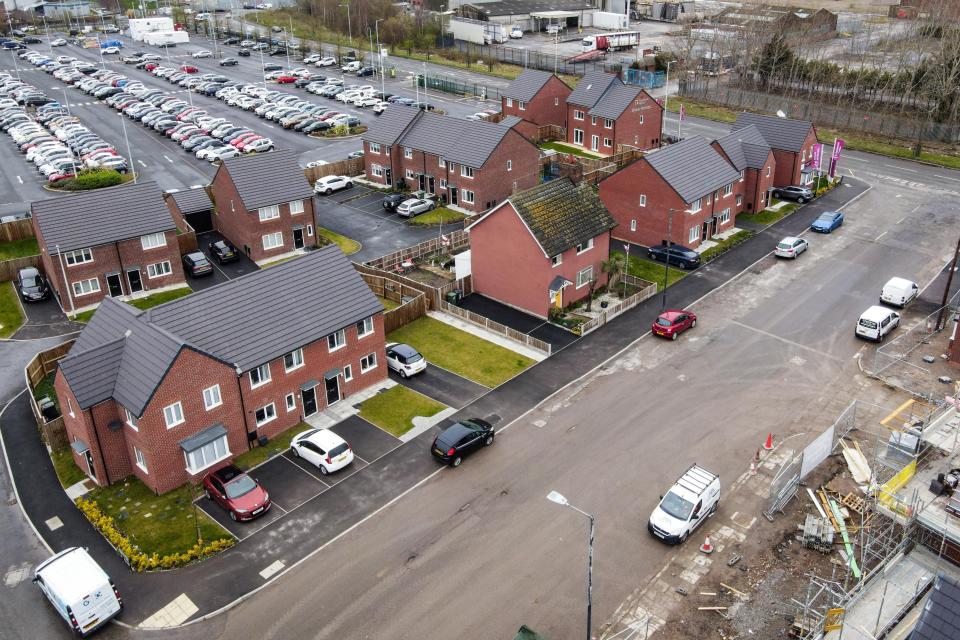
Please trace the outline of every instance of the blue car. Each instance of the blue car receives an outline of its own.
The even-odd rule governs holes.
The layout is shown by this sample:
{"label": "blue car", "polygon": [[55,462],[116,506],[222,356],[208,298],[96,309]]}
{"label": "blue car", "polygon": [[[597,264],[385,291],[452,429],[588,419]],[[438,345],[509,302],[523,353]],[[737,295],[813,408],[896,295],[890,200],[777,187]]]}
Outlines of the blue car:
{"label": "blue car", "polygon": [[841,212],[827,211],[821,214],[811,225],[811,230],[823,233],[829,233],[843,224],[843,215]]}

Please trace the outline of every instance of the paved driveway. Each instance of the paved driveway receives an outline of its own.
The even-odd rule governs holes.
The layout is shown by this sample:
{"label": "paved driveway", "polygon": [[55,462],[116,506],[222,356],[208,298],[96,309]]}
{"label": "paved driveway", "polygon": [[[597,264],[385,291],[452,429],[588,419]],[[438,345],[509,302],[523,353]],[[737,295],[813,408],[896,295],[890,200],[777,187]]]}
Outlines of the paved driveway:
{"label": "paved driveway", "polygon": [[487,391],[488,387],[477,383],[431,363],[423,373],[404,379],[391,369],[389,373],[391,379],[407,387],[436,400],[448,406],[458,409],[462,408]]}
{"label": "paved driveway", "polygon": [[187,275],[187,282],[196,292],[256,271],[260,268],[240,251],[240,260],[222,265],[212,259],[208,246],[211,243],[224,240],[223,236],[215,231],[208,231],[197,235],[198,248],[204,253],[214,266],[214,273],[210,276],[204,276],[197,279]]}
{"label": "paved driveway", "polygon": [[579,336],[558,326],[481,295],[477,294],[471,294],[463,299],[460,304],[461,307],[489,318],[499,323],[542,340],[551,344],[554,352],[567,346],[579,338]]}

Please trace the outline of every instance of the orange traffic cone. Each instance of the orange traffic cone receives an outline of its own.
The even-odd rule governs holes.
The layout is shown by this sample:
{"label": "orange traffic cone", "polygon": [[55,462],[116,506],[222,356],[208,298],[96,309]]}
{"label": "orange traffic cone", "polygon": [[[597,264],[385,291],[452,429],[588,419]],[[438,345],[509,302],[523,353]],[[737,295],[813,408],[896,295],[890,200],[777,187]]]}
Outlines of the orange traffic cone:
{"label": "orange traffic cone", "polygon": [[774,448],[773,439],[773,434],[769,432],[767,438],[763,446],[764,450],[770,451]]}
{"label": "orange traffic cone", "polygon": [[702,553],[706,554],[710,554],[715,550],[710,540],[708,535],[699,549]]}

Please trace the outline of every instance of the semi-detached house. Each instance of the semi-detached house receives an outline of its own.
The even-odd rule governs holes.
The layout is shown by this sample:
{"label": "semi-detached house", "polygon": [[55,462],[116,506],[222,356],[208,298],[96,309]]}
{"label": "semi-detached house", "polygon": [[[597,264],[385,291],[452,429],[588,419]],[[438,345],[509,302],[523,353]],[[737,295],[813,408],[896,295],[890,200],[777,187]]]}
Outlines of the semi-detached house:
{"label": "semi-detached house", "polygon": [[541,126],[551,125],[562,128],[566,126],[567,110],[567,99],[573,90],[557,76],[548,72],[532,69],[526,69],[501,92],[501,111],[504,116],[515,116],[523,121],[515,127],[525,136],[532,139],[537,135]]}
{"label": "semi-detached house", "polygon": [[415,108],[396,105],[384,112],[363,135],[366,178],[370,181],[399,189],[419,190],[438,195],[442,201],[470,212],[486,211],[516,192],[538,184],[540,171],[539,149],[512,127],[519,122],[515,117],[497,123],[451,118]]}
{"label": "semi-detached house", "polygon": [[644,90],[638,87],[626,85],[615,75],[598,72],[590,72],[585,74],[567,99],[566,132],[567,142],[602,155],[611,155],[628,148],[642,150],[655,149],[660,146],[663,108]]}
{"label": "semi-detached house", "polygon": [[714,141],[711,145],[728,160],[735,170],[740,171],[740,179],[737,188],[737,205],[740,210],[748,212],[761,211],[767,206],[770,191],[773,187],[776,162],[773,151],[756,126],[751,125],[734,131]]}
{"label": "semi-detached house", "polygon": [[[739,112],[732,128],[734,132],[751,126],[755,127],[772,149],[776,163],[774,173],[773,186],[778,187],[794,185],[808,185],[813,181],[817,167],[813,166],[813,147],[817,142],[816,129],[811,122],[745,112]],[[824,165],[829,158],[824,158]]]}
{"label": "semi-detached house", "polygon": [[133,473],[157,494],[196,481],[256,444],[386,378],[383,307],[336,245],[331,245],[270,269],[260,271],[144,311],[106,299],[57,369],[54,382],[75,462],[99,485],[109,485]]}
{"label": "semi-detached house", "polygon": [[181,265],[176,223],[164,203],[162,193],[154,182],[145,182],[38,201],[32,204],[32,223],[39,247],[42,265],[51,287],[64,310],[73,313],[95,307],[106,297],[127,298],[185,286],[184,273]]}

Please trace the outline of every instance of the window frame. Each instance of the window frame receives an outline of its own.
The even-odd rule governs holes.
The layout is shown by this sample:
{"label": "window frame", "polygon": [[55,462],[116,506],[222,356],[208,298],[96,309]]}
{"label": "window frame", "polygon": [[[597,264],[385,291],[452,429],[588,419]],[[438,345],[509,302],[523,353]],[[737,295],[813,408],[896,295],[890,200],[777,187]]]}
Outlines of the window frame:
{"label": "window frame", "polygon": [[[275,402],[271,402],[256,409],[254,413],[256,427],[258,428],[277,419],[277,415]],[[257,416],[261,411],[264,412],[264,419],[260,420]],[[268,407],[272,412],[272,416],[267,416],[267,411]]]}
{"label": "window frame", "polygon": [[[362,357],[360,360],[360,364],[361,374],[367,373],[377,368],[378,366],[377,356],[375,352],[374,352]],[[364,364],[369,361],[373,364],[366,365]]]}
{"label": "window frame", "polygon": [[590,238],[586,243],[581,243],[576,246],[576,252],[578,256],[594,248],[594,239]]}
{"label": "window frame", "polygon": [[145,457],[143,453],[136,445],[132,445],[134,452],[135,462],[136,466],[140,468],[144,473],[149,474],[148,468],[146,462]]}
{"label": "window frame", "polygon": [[694,243],[700,236],[701,231],[699,226],[691,227],[688,233],[688,243]]}
{"label": "window frame", "polygon": [[[328,351],[330,353],[341,350],[347,346],[345,331],[343,328],[326,336]],[[334,338],[334,342],[338,344],[331,345],[331,338]]]}
{"label": "window frame", "polygon": [[[165,232],[156,232],[158,233],[148,234],[140,236],[141,244],[143,250],[150,250],[164,247],[167,245]],[[158,244],[151,244],[151,242],[159,240]]]}
{"label": "window frame", "polygon": [[[163,407],[163,413],[165,425],[168,430],[173,428],[181,424],[185,423],[185,414],[184,414],[182,402],[179,400],[169,405]],[[169,419],[168,410],[175,410],[174,412],[179,414],[179,419],[171,424]],[[177,416],[173,416],[175,420]]]}
{"label": "window frame", "polygon": [[632,232],[636,232],[637,230],[637,220],[635,219],[631,219],[630,226],[631,233]]}
{"label": "window frame", "polygon": [[264,207],[257,208],[259,219],[261,223],[279,219],[280,215],[279,205],[271,205]]}
{"label": "window frame", "polygon": [[379,177],[383,177],[384,173],[382,165],[375,163],[371,165],[371,171],[374,176]]}
{"label": "window frame", "polygon": [[368,145],[368,149],[371,154],[381,154],[381,145],[378,143],[374,143],[370,142]]}
{"label": "window frame", "polygon": [[697,199],[694,203],[691,203],[689,210],[692,213],[696,213],[701,211],[703,207],[703,197]]}
{"label": "window frame", "polygon": [[[302,347],[287,353],[283,357],[284,372],[289,373],[305,366],[303,349]],[[293,362],[293,366],[288,366],[287,360],[289,356]],[[296,362],[297,358],[297,354],[299,354],[299,362]]]}
{"label": "window frame", "polygon": [[348,364],[343,366],[343,370],[344,382],[348,382],[352,381],[353,377],[352,370],[352,365]]}
{"label": "window frame", "polygon": [[461,177],[472,179],[474,178],[475,172],[474,168],[463,165],[461,165],[461,169],[460,173]]}
{"label": "window frame", "polygon": [[[95,276],[96,277],[71,282],[71,287],[73,290],[74,297],[80,297],[101,292],[99,277]],[[92,282],[96,284],[96,288],[92,288],[88,291],[83,291],[82,289],[84,284]],[[78,284],[81,288],[81,290],[77,290]]]}
{"label": "window frame", "polygon": [[285,396],[285,408],[288,413],[296,410],[296,394],[290,393]]}
{"label": "window frame", "polygon": [[405,160],[406,159],[412,159],[413,157],[413,149],[408,147],[404,147],[404,151],[403,151]]}
{"label": "window frame", "polygon": [[646,194],[639,194],[639,207],[645,208],[647,203],[647,201]]}
{"label": "window frame", "polygon": [[605,118],[604,121],[604,128],[607,129],[613,129],[614,125],[614,121],[613,119]]}
{"label": "window frame", "polygon": [[[579,289],[585,286],[588,286],[593,279],[593,265],[590,265],[578,271],[576,275],[576,288]],[[585,274],[587,277],[584,278]]]}
{"label": "window frame", "polygon": [[506,165],[506,171],[510,172],[511,170],[512,172],[512,159],[508,159]]}
{"label": "window frame", "polygon": [[551,261],[552,267],[556,267],[563,264],[563,259],[562,254],[557,254],[551,257]]}
{"label": "window frame", "polygon": [[126,407],[123,407],[124,412],[125,416],[125,423],[135,431],[139,431],[138,422],[137,417],[132,414]]}
{"label": "window frame", "polygon": [[460,197],[461,201],[470,204],[475,204],[475,194],[472,190],[460,189]]}
{"label": "window frame", "polygon": [[[185,469],[190,475],[195,476],[214,465],[228,458],[232,455],[229,448],[229,442],[226,433],[215,440],[191,452],[184,452],[185,465]],[[209,447],[213,447],[213,452],[216,453],[218,443],[222,445],[224,453],[208,461],[204,454],[202,466],[196,467],[192,466],[193,458],[199,451],[201,454]]]}
{"label": "window frame", "polygon": [[574,120],[580,121],[584,121],[585,119],[585,112],[581,110],[577,109],[574,109],[574,115],[573,113]]}
{"label": "window frame", "polygon": [[518,110],[523,111],[525,110],[525,105],[526,103],[524,101],[518,100],[517,104]]}
{"label": "window frame", "polygon": [[[251,390],[264,386],[272,381],[272,374],[270,364],[269,362],[252,369],[247,372]],[[254,379],[254,372],[257,372],[259,380],[255,382]],[[264,378],[263,372],[267,372]]]}
{"label": "window frame", "polygon": [[726,185],[725,185],[723,189],[723,196],[724,198],[729,196],[733,194],[733,184],[731,183]]}
{"label": "window frame", "polygon": [[[305,209],[304,201],[302,198],[298,200],[290,201],[288,204],[289,211],[291,215],[298,215],[304,213]],[[299,205],[299,210],[294,210],[294,205]]]}
{"label": "window frame", "polygon": [[[212,410],[222,405],[223,403],[222,395],[219,383],[218,383],[202,390],[202,396],[205,410],[208,411]],[[211,398],[215,389],[216,400],[210,404],[208,401],[208,392],[210,392]]]}
{"label": "window frame", "polygon": [[356,325],[358,340],[367,337],[375,332],[375,325],[373,320],[373,316],[369,316],[354,324]]}
{"label": "window frame", "polygon": [[[263,249],[265,251],[269,251],[284,247],[284,242],[282,230],[261,236]],[[272,239],[279,236],[279,243],[274,246],[268,246],[268,239]]]}
{"label": "window frame", "polygon": [[[94,262],[92,248],[84,248],[65,252],[62,253],[67,267],[71,267],[79,265],[88,264]],[[81,259],[77,259],[78,253]]]}
{"label": "window frame", "polygon": [[[170,261],[161,261],[161,262],[148,265],[147,270],[148,278],[153,279],[171,275],[172,273],[172,266]],[[161,267],[166,264],[166,269],[162,273],[158,273],[156,267]]]}

